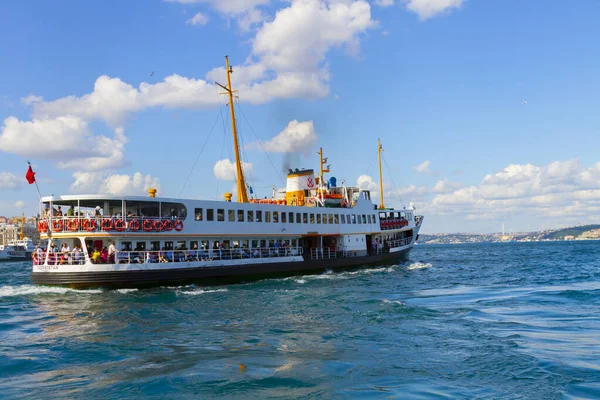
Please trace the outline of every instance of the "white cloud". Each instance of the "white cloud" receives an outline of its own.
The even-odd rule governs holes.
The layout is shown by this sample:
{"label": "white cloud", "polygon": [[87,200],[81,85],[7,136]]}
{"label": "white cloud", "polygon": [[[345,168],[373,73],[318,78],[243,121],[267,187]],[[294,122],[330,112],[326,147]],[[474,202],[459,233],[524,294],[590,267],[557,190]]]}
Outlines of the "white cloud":
{"label": "white cloud", "polygon": [[113,138],[100,135],[96,136],[92,135],[87,122],[79,117],[64,116],[53,119],[34,119],[30,121],[21,121],[14,117],[8,117],[4,122],[4,126],[0,132],[0,150],[17,154],[26,157],[31,157],[54,160],[60,168],[80,167],[89,170],[99,170],[109,168],[118,168],[124,164],[124,152],[123,148],[126,141],[122,128],[115,129],[115,134]]}
{"label": "white cloud", "polygon": [[146,194],[149,188],[156,188],[160,195],[161,186],[158,178],[138,172],[134,173],[133,176],[116,174],[112,175],[100,172],[73,172],[74,183],[70,186],[70,191],[74,193],[80,193],[93,194],[98,193],[114,195],[142,195]]}
{"label": "white cloud", "polygon": [[454,8],[460,8],[463,4],[465,0],[404,0],[407,4],[407,9],[417,14],[421,20],[426,20],[438,14],[445,12]]}
{"label": "white cloud", "polygon": [[15,208],[19,208],[21,209],[25,206],[25,202],[23,200],[19,200],[15,202],[14,206]]}
{"label": "white cloud", "polygon": [[266,151],[272,152],[289,153],[294,153],[301,152],[305,153],[309,151],[317,140],[317,136],[314,129],[313,121],[298,122],[297,120],[293,120],[288,123],[287,127],[272,139],[262,144]]}
{"label": "white cloud", "polygon": [[264,21],[268,16],[260,10],[261,6],[269,5],[270,0],[164,0],[167,2],[185,5],[206,4],[227,19],[232,18],[236,20],[241,30],[247,31],[254,25]]}
{"label": "white cloud", "polygon": [[429,170],[430,162],[431,161],[427,160],[422,163],[416,166],[414,166],[411,168],[417,172],[422,173],[428,174],[432,171]]}
{"label": "white cloud", "polygon": [[15,175],[11,173],[7,172],[0,172],[0,190],[15,190],[21,186],[21,182],[25,180],[24,176],[20,179]]}
{"label": "white cloud", "polygon": [[200,13],[197,13],[191,18],[186,21],[186,24],[191,25],[205,25],[207,24],[209,19],[208,18],[205,14],[198,12]]}
{"label": "white cloud", "polygon": [[22,103],[26,105],[30,105],[34,103],[41,102],[43,101],[43,97],[31,94],[27,96],[20,99]]}
{"label": "white cloud", "polygon": [[446,177],[445,179],[437,181],[435,185],[432,189],[432,192],[437,193],[446,193],[453,192],[459,189],[463,186],[461,183],[453,182],[449,181]]}
{"label": "white cloud", "polygon": [[375,0],[375,4],[381,7],[388,7],[394,5],[394,0]]}
{"label": "white cloud", "polygon": [[519,165],[513,164],[496,173],[485,176],[479,185],[462,188],[449,193],[439,194],[432,199],[430,210],[435,213],[462,215],[469,215],[471,219],[498,218],[513,214],[525,215],[529,218],[538,217],[546,218],[551,217],[558,219],[557,224],[573,222],[579,218],[585,218],[597,212],[600,207],[600,162],[586,169],[578,160],[555,161],[545,166],[537,166],[530,164]]}
{"label": "white cloud", "polygon": [[[216,162],[213,168],[214,175],[218,180],[232,181],[236,180],[236,164],[229,159],[223,159]],[[248,177],[252,172],[252,163],[242,162],[242,166],[245,177]]]}

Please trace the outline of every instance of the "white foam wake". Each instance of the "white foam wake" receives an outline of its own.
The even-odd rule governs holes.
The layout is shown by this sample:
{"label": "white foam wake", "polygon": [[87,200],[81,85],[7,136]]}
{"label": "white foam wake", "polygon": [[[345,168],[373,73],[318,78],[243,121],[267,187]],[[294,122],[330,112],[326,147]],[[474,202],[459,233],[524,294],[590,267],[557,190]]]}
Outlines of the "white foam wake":
{"label": "white foam wake", "polygon": [[419,262],[411,264],[406,268],[409,270],[414,270],[428,268],[432,267],[432,264],[430,263],[424,263]]}
{"label": "white foam wake", "polygon": [[0,297],[9,297],[33,295],[44,294],[63,294],[67,293],[88,294],[93,294],[102,293],[103,291],[98,289],[82,290],[59,287],[52,287],[28,285],[21,285],[17,286],[4,286],[0,287]]}
{"label": "white foam wake", "polygon": [[117,289],[114,291],[123,294],[125,294],[133,292],[137,292],[139,290],[135,288],[131,288],[129,289]]}
{"label": "white foam wake", "polygon": [[223,292],[228,292],[228,289],[205,290],[202,289],[196,289],[198,290],[182,291],[178,291],[178,294],[191,295],[198,295],[210,293]]}

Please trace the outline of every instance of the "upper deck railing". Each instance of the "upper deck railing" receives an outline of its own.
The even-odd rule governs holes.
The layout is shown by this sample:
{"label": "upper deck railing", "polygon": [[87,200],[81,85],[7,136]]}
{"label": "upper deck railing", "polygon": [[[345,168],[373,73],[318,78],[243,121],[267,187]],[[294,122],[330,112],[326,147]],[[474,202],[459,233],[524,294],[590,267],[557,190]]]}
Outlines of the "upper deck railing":
{"label": "upper deck railing", "polygon": [[152,232],[181,231],[184,226],[183,222],[184,218],[172,217],[107,217],[59,216],[41,220],[38,224],[38,233],[59,232],[67,232],[71,233],[84,232],[108,232],[112,233],[127,232]]}

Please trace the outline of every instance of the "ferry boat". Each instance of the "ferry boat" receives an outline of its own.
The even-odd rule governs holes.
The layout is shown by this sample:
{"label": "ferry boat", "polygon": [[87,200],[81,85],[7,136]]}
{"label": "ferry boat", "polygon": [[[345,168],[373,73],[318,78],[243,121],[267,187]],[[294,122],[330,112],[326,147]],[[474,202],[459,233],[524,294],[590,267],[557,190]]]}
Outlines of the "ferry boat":
{"label": "ferry boat", "polygon": [[11,241],[4,245],[0,245],[0,261],[21,261],[31,259],[35,246],[30,238],[25,237],[15,241]]}
{"label": "ferry boat", "polygon": [[47,242],[47,247],[36,249],[33,256],[33,268],[30,278],[33,284],[66,286],[76,288],[102,287],[119,288],[170,285],[193,283],[234,282],[270,276],[280,276],[396,262],[407,254],[414,245],[423,221],[423,215],[415,215],[414,208],[395,210],[384,206],[381,166],[381,143],[377,141],[380,178],[380,205],[372,201],[370,191],[340,183],[334,177],[324,178],[330,170],[320,148],[320,169],[289,170],[285,192],[273,195],[271,199],[256,199],[249,196],[240,159],[230,77],[231,70],[226,56],[227,86],[220,85],[229,96],[234,150],[236,160],[237,202],[232,202],[232,193],[225,193],[223,201],[166,198],[156,197],[156,189],[149,189],[149,196],[64,195],[40,198],[42,217],[38,224],[41,239]]}

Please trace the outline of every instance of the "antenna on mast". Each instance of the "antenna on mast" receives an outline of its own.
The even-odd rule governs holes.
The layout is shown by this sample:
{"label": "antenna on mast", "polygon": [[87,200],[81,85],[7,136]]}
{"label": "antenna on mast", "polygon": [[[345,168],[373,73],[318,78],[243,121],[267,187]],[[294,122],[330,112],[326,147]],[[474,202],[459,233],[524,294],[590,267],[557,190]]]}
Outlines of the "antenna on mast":
{"label": "antenna on mast", "polygon": [[383,191],[382,174],[381,155],[381,151],[383,151],[382,146],[380,142],[380,139],[378,137],[378,155],[379,171],[380,199],[380,204],[379,209],[383,209],[385,208],[384,203],[384,195]]}

